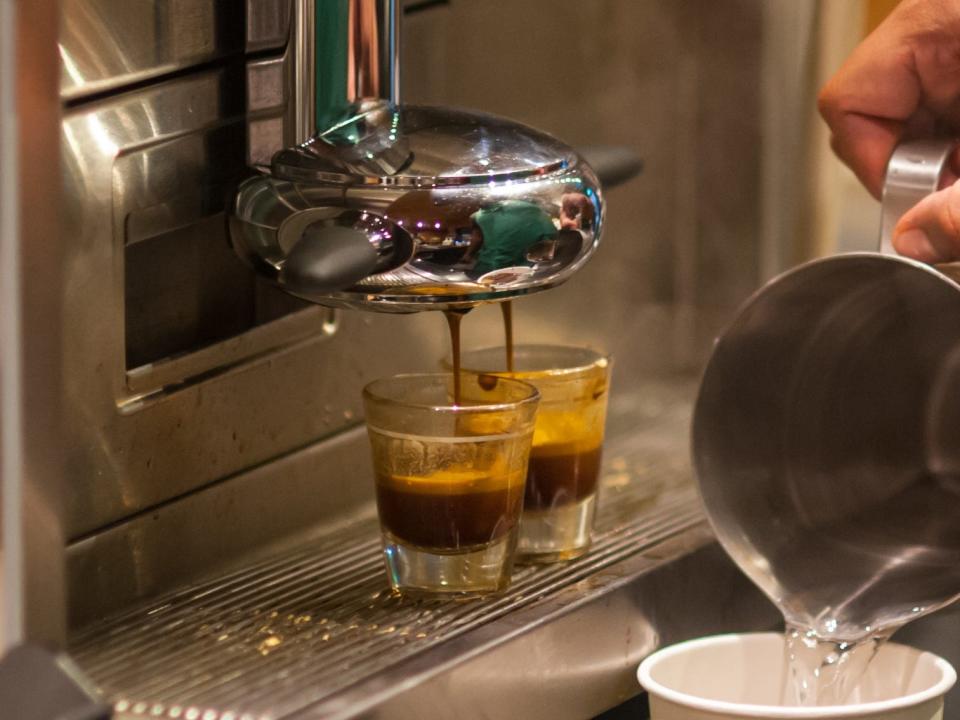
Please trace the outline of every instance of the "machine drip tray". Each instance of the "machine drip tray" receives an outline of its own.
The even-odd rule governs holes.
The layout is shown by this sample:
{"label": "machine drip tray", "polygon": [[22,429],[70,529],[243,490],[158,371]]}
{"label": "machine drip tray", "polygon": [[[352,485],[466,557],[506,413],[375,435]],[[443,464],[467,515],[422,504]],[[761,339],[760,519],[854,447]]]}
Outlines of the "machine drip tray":
{"label": "machine drip tray", "polygon": [[522,717],[527,718],[588,718],[640,692],[633,675],[640,660],[659,645],[711,632],[773,627],[779,619],[772,607],[740,574],[713,541],[691,482],[686,449],[688,412],[682,410],[652,432],[637,432],[608,440],[594,545],[589,554],[565,564],[519,567],[506,594],[479,600],[445,599],[409,600],[387,591],[374,508],[335,529],[302,538],[273,555],[174,592],[81,629],[71,640],[71,656],[116,709],[117,717],[180,720],[303,720],[310,718]]}

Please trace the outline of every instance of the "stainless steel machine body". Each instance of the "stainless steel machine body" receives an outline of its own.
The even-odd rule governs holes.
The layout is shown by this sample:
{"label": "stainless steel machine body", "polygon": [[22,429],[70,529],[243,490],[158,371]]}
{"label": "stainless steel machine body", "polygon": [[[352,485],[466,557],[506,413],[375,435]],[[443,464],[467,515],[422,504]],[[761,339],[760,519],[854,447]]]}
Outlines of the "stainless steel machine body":
{"label": "stainless steel machine body", "polygon": [[62,436],[61,420],[63,404],[60,359],[63,348],[63,322],[61,311],[65,273],[63,244],[57,214],[46,210],[59,205],[59,146],[49,140],[56,135],[60,109],[57,94],[58,65],[55,56],[57,6],[44,3],[21,8],[7,2],[0,4],[0,481],[0,613],[0,648],[30,640],[54,644],[62,642],[65,629],[65,596],[62,558],[65,535],[61,519],[65,486],[62,449],[56,439]]}
{"label": "stainless steel machine body", "polygon": [[[388,638],[383,666],[363,663],[377,654],[376,634],[418,609],[376,608],[385,628],[350,628],[349,614],[364,611],[378,582],[366,441],[361,426],[360,387],[377,375],[433,367],[444,351],[442,320],[431,313],[389,316],[329,310],[278,292],[239,263],[227,241],[225,209],[250,168],[297,142],[300,109],[291,101],[298,63],[289,30],[295,4],[283,0],[62,1],[60,30],[62,280],[30,288],[61,309],[62,322],[35,323],[36,336],[59,346],[61,389],[56,395],[63,431],[35,436],[63,451],[66,610],[71,652],[124,716],[182,717],[192,707],[220,720],[254,711],[273,717],[414,713],[420,697],[437,704],[467,697],[459,683],[495,675],[504,655],[481,655],[495,646],[522,655],[535,646],[558,678],[571,663],[581,645],[560,642],[568,629],[615,606],[593,652],[590,679],[601,691],[567,713],[582,717],[614,704],[633,691],[629,666],[646,645],[705,631],[772,621],[744,584],[707,609],[697,578],[737,578],[705,532],[686,466],[686,411],[695,389],[690,380],[719,321],[757,281],[760,163],[729,163],[699,149],[723,144],[736,157],[749,157],[761,130],[746,117],[762,101],[747,59],[759,57],[763,18],[761,2],[688,3],[454,2],[409,16],[404,96],[412,103],[477,107],[543,127],[574,144],[627,143],[642,151],[656,182],[613,191],[605,231],[613,242],[564,286],[520,301],[516,334],[532,342],[570,342],[604,347],[617,357],[605,492],[629,498],[626,517],[608,510],[596,554],[569,568],[528,570],[505,601],[477,607],[469,622],[447,607],[430,616],[451,631],[430,632],[422,649]],[[253,621],[289,607],[304,615],[327,608],[343,626],[260,654],[262,623],[223,640],[223,663],[216,654],[218,612],[249,613]],[[499,314],[480,307],[465,322],[466,341],[488,344],[499,330]],[[335,672],[322,678],[303,673],[323,642]],[[286,686],[283,715],[270,713],[271,691]],[[722,37],[713,28],[733,10],[739,21]],[[354,702],[361,687],[383,701],[376,707]],[[338,543],[357,540],[336,568]],[[603,668],[625,641],[631,649]]]}

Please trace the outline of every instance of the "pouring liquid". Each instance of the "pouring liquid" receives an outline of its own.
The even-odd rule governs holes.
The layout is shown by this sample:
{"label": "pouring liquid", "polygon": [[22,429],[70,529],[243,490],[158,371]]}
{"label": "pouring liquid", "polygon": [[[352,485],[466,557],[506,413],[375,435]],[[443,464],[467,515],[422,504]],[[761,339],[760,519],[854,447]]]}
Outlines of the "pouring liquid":
{"label": "pouring liquid", "polygon": [[[450,337],[454,393],[454,404],[460,405],[462,400],[461,375],[461,320],[468,310],[445,310],[444,314],[448,327]],[[504,327],[506,354],[506,365],[508,372],[514,372],[514,353],[512,301],[505,301],[500,303]]]}
{"label": "pouring liquid", "polygon": [[462,400],[461,379],[461,320],[466,311],[445,310],[444,313],[448,326],[451,343],[452,364],[454,395],[454,405],[460,405]]}
{"label": "pouring liquid", "polygon": [[769,568],[779,568],[773,578],[781,590],[778,603],[788,620],[786,631],[787,672],[782,700],[785,705],[834,705],[846,703],[871,660],[894,631],[913,619],[943,607],[957,598],[960,574],[960,478],[953,474],[921,473],[905,482],[900,490],[862,510],[813,525],[798,524],[779,551],[767,555]]}
{"label": "pouring liquid", "polygon": [[508,300],[500,303],[503,321],[505,338],[506,358],[506,367],[508,372],[514,372],[514,351],[512,301]]}
{"label": "pouring liquid", "polygon": [[781,701],[784,706],[825,706],[845,704],[875,655],[889,635],[870,637],[853,642],[848,642],[818,639],[811,631],[801,628],[787,626],[786,633],[787,673]]}

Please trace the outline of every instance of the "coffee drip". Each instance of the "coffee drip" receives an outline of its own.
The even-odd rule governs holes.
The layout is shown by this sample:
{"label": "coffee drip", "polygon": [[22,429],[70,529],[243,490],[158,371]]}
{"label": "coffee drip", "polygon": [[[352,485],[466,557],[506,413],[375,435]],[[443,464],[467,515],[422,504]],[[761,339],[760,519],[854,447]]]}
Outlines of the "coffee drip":
{"label": "coffee drip", "polygon": [[514,372],[513,332],[512,307],[512,301],[508,300],[500,304],[504,328],[506,355],[506,366],[509,373]]}
{"label": "coffee drip", "polygon": [[[461,380],[461,323],[463,316],[469,312],[470,308],[465,310],[457,309],[444,311],[450,336],[453,380],[454,403],[460,405],[462,399]],[[508,371],[512,373],[514,369],[512,300],[500,303],[504,327],[506,354],[506,364]]]}
{"label": "coffee drip", "polygon": [[461,383],[461,323],[463,316],[470,310],[445,310],[444,315],[446,319],[450,336],[452,360],[452,364],[454,399],[454,404],[460,405],[462,400]]}

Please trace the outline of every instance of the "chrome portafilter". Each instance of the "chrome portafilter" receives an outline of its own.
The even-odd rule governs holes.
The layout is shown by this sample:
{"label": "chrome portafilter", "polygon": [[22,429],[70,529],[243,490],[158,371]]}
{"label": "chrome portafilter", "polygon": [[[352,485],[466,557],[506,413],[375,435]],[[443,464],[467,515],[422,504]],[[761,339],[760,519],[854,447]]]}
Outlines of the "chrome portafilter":
{"label": "chrome portafilter", "polygon": [[239,190],[231,223],[234,248],[248,263],[289,293],[321,304],[387,311],[455,308],[514,297],[560,284],[584,264],[598,244],[603,221],[603,205],[599,183],[592,169],[574,151],[553,138],[513,122],[489,115],[441,108],[393,105],[386,101],[359,102],[349,120],[299,146],[277,153],[268,171],[248,179]]}
{"label": "chrome portafilter", "polygon": [[[230,220],[232,245],[243,260],[282,289],[307,300],[326,305],[392,312],[464,309],[481,302],[500,301],[555,286],[569,278],[589,259],[600,241],[605,209],[599,179],[580,154],[551,136],[498,116],[457,109],[399,104],[397,62],[398,15],[395,0],[352,0],[345,4],[299,0],[291,45],[297,52],[295,87],[300,143],[279,152],[239,187]],[[614,182],[628,179],[640,170],[640,163],[630,152],[599,148],[597,156]],[[345,97],[330,101],[330,77],[320,77],[317,66],[346,74]],[[323,42],[318,28],[345,26],[348,43]],[[317,54],[338,45],[348,48],[347,59]],[[345,18],[332,16],[341,5],[348,10]]]}

